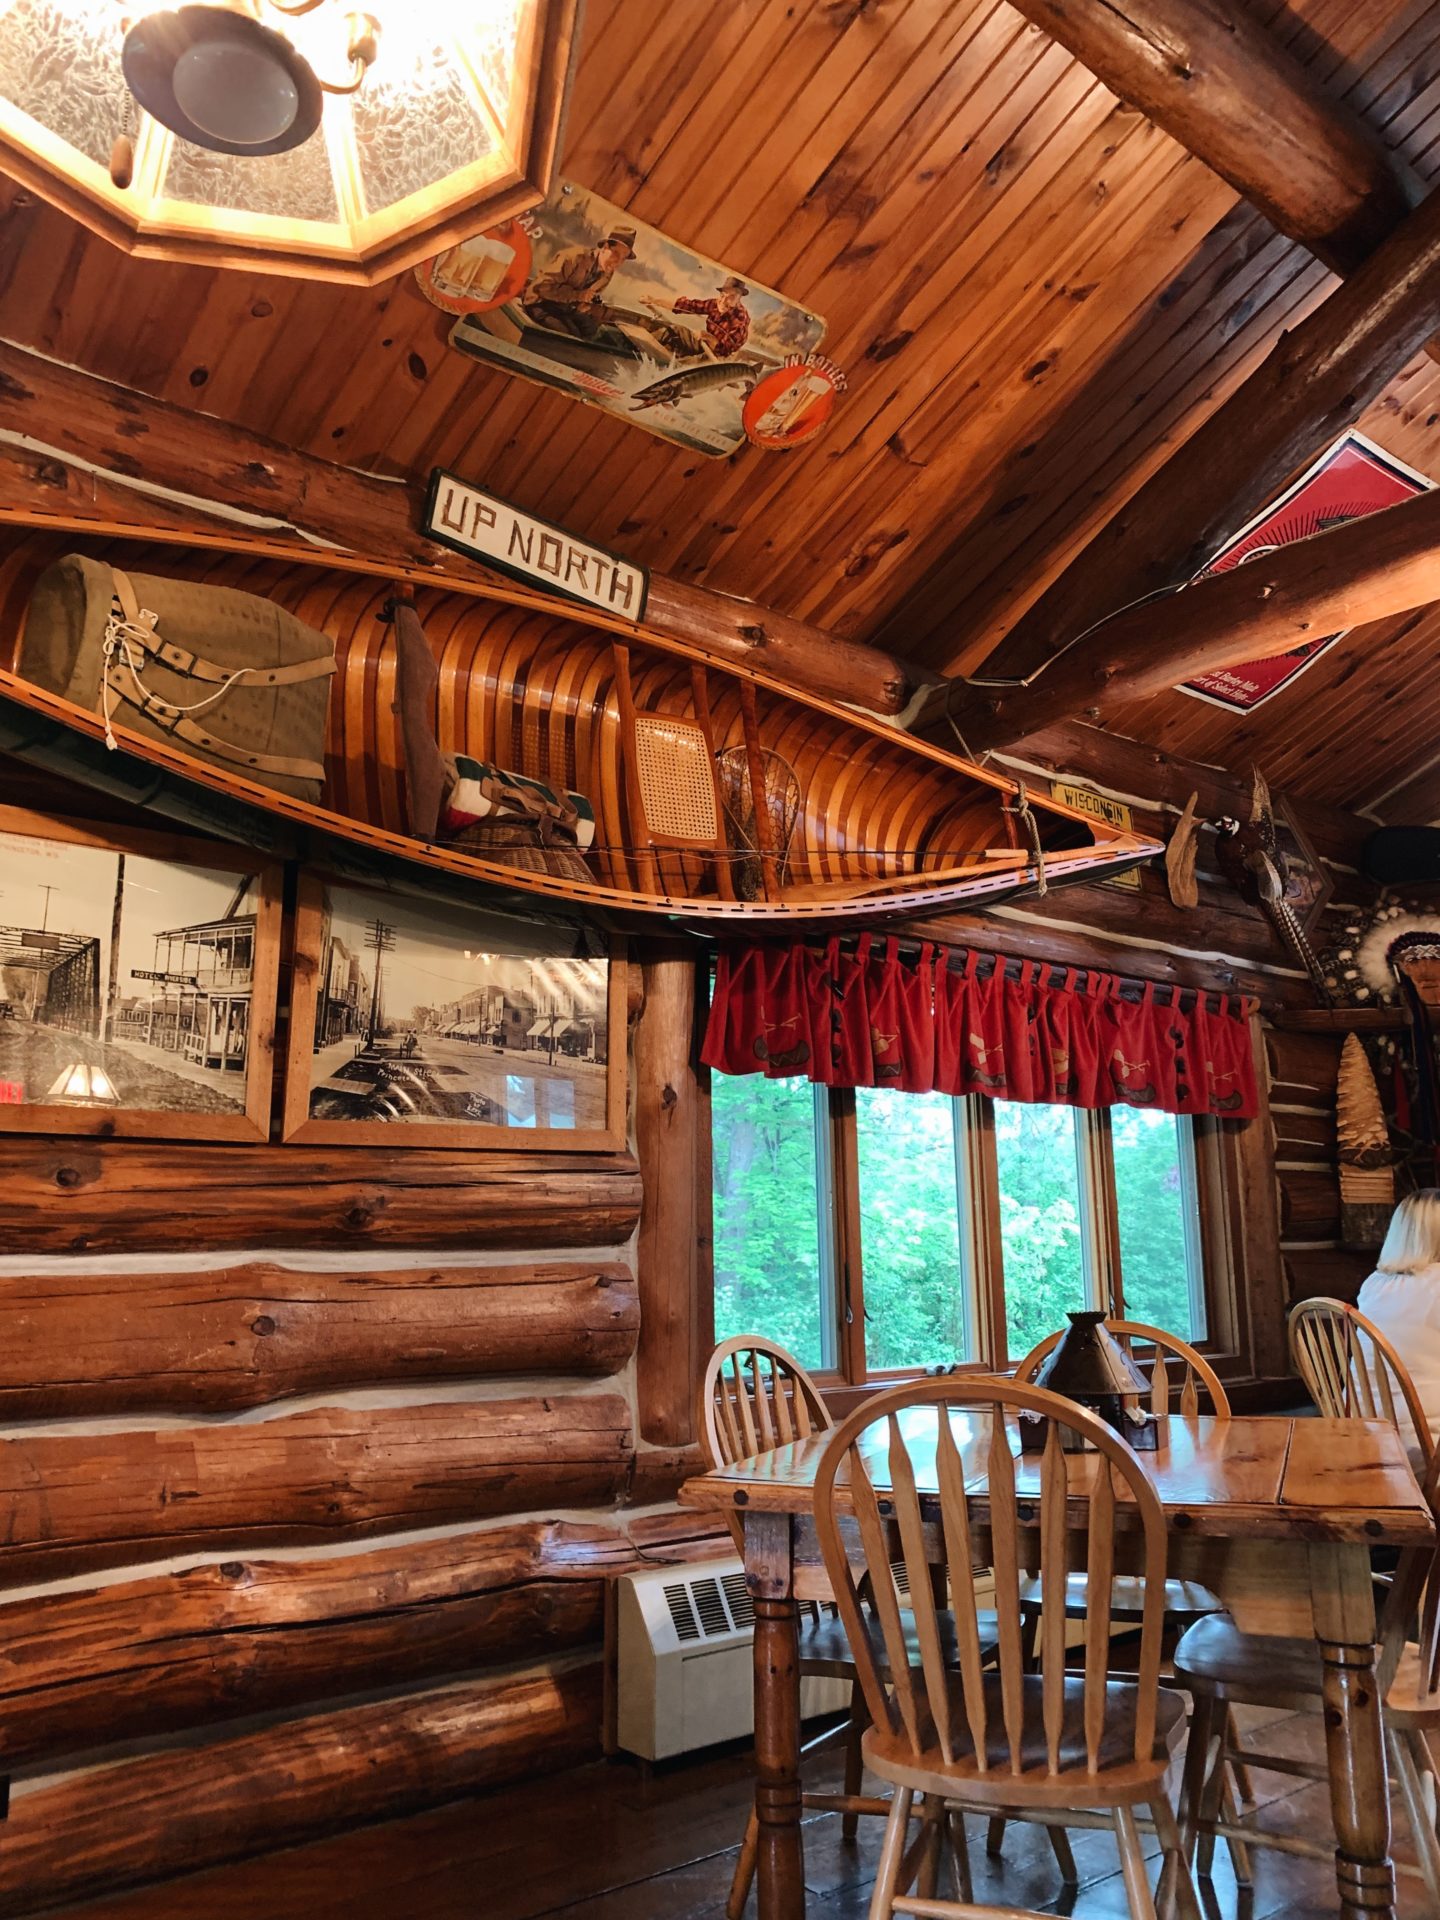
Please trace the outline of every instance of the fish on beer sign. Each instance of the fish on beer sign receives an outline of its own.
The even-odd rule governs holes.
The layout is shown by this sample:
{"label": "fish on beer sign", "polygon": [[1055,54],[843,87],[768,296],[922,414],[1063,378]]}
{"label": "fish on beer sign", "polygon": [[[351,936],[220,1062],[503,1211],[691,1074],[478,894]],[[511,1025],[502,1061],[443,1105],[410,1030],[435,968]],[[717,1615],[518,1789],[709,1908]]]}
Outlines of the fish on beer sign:
{"label": "fish on beer sign", "polygon": [[643,617],[648,589],[648,571],[528,513],[438,467],[432,473],[423,520],[424,534],[444,546],[509,575],[604,612],[637,622]]}

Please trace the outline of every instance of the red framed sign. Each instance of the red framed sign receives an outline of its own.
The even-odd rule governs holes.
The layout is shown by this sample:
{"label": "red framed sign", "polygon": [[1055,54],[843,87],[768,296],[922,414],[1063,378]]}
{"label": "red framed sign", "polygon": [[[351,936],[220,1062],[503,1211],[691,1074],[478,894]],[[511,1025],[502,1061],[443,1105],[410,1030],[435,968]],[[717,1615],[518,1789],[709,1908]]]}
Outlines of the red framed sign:
{"label": "red framed sign", "polygon": [[[1429,489],[1434,483],[1352,430],[1341,437],[1273,503],[1238,533],[1202,571],[1198,578],[1235,568],[1274,549],[1398,503]],[[1308,666],[1344,636],[1337,632],[1277,655],[1218,670],[1184,682],[1179,690],[1235,713],[1249,713],[1290,685]]]}

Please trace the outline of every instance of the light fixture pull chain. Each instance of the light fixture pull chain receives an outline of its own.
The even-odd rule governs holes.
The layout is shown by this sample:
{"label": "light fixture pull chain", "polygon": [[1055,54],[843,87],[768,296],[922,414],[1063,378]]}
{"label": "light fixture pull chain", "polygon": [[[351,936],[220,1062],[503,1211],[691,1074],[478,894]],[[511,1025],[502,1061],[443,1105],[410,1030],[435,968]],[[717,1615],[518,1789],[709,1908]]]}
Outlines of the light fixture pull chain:
{"label": "light fixture pull chain", "polygon": [[122,191],[128,189],[133,179],[135,154],[134,141],[135,100],[126,87],[123,91],[120,130],[112,146],[109,161],[109,172],[112,183]]}

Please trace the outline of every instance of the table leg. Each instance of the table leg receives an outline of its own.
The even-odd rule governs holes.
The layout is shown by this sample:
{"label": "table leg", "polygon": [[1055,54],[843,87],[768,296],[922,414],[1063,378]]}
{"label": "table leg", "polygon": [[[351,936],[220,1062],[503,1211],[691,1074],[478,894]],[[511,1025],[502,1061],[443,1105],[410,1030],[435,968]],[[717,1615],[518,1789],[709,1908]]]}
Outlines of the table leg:
{"label": "table leg", "polygon": [[754,1718],[758,1841],[756,1876],[758,1920],[803,1920],[805,1904],[800,1767],[801,1736],[798,1647],[798,1609],[793,1590],[793,1541],[790,1517],[781,1513],[746,1516],[746,1568],[754,1606]]}
{"label": "table leg", "polygon": [[1394,1920],[1396,1889],[1390,1850],[1391,1828],[1381,1702],[1376,1664],[1376,1623],[1368,1550],[1357,1544],[1311,1544],[1308,1560],[1315,1629],[1323,1660],[1323,1707],[1333,1814],[1337,1838],[1336,1869],[1341,1920]]}

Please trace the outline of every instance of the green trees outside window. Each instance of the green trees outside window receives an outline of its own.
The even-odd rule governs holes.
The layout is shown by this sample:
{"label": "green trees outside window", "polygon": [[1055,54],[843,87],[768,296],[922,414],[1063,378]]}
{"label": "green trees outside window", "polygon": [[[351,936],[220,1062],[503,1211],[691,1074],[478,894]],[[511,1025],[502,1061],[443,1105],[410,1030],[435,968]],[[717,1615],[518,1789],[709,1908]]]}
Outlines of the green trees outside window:
{"label": "green trees outside window", "polygon": [[801,1079],[772,1080],[714,1074],[712,1090],[715,1330],[717,1339],[759,1330],[789,1349],[811,1370],[834,1365],[835,1347],[826,1312],[833,1235],[828,1200],[827,1158],[816,1088]]}
{"label": "green trees outside window", "polygon": [[1201,1341],[1206,1325],[1193,1122],[1165,1114],[1119,1106],[1105,1113],[869,1089],[833,1094],[802,1081],[716,1075],[712,1082],[716,1336],[760,1331],[790,1347],[808,1367],[844,1370],[851,1376],[969,1363],[999,1365],[1017,1360],[1077,1307],[1100,1306]]}
{"label": "green trees outside window", "polygon": [[959,1107],[950,1097],[861,1088],[855,1096],[858,1135],[859,1203],[864,1273],[866,1356],[874,1370],[918,1368],[974,1360],[973,1321],[957,1182]]}
{"label": "green trees outside window", "polygon": [[1007,1341],[1010,1356],[1018,1360],[1048,1333],[1065,1324],[1065,1313],[1095,1304],[1090,1280],[1096,1265],[1091,1234],[1087,1234],[1082,1179],[1085,1116],[1072,1108],[996,1103],[994,1116]]}

